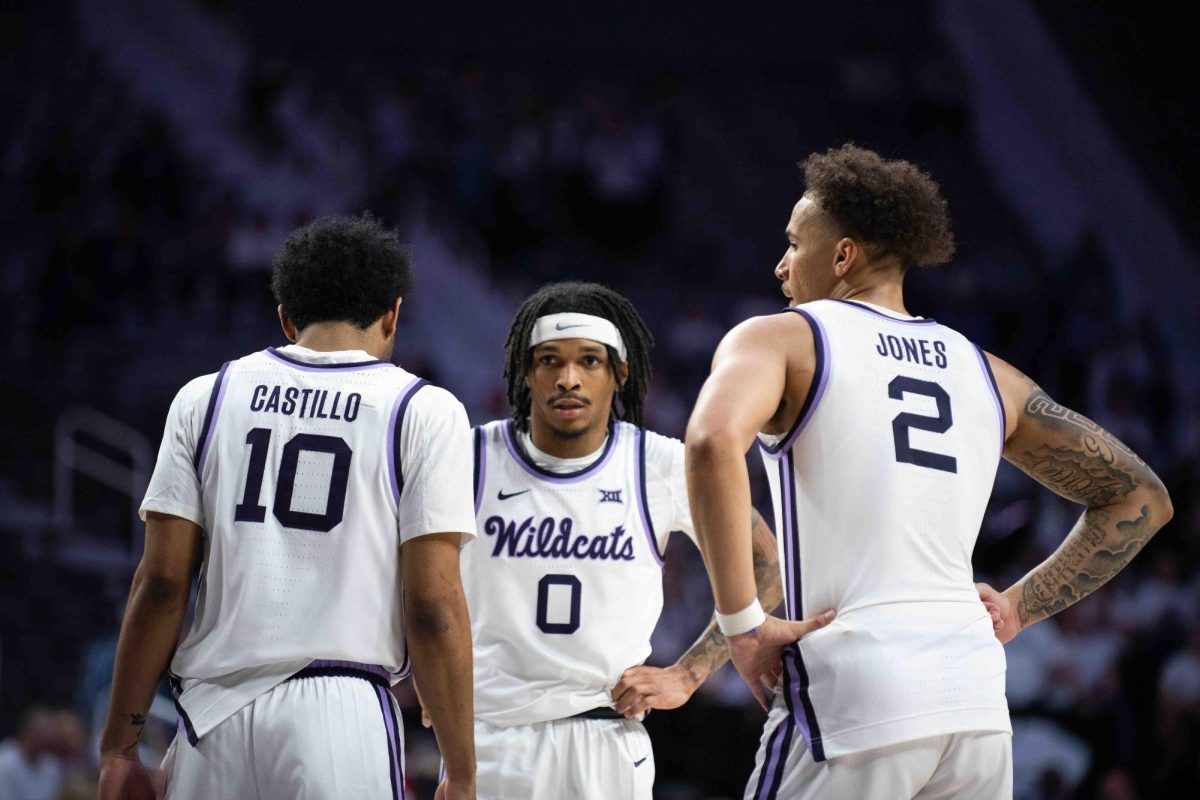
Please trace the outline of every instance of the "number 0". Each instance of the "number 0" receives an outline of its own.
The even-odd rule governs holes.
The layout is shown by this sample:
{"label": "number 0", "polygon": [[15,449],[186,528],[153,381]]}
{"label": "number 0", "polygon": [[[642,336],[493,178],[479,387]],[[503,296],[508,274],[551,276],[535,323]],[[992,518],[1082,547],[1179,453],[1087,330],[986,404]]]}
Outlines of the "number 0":
{"label": "number 0", "polygon": [[[537,609],[537,625],[544,632],[550,634],[572,634],[580,627],[581,583],[576,576],[561,574],[547,574],[538,582]],[[570,586],[570,621],[565,623],[560,622],[554,623],[548,621],[549,591],[553,585]]]}

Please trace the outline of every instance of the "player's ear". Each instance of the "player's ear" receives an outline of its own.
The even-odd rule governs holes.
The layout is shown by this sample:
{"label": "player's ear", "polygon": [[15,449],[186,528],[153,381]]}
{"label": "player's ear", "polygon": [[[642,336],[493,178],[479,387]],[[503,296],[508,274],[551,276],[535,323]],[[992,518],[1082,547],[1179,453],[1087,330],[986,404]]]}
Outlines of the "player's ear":
{"label": "player's ear", "polygon": [[277,308],[277,312],[281,326],[286,337],[291,342],[295,343],[298,337],[298,332],[294,324],[290,319],[281,304]]}
{"label": "player's ear", "polygon": [[629,376],[629,366],[627,361],[623,361],[619,363],[618,370],[618,383],[619,387],[623,387]]}
{"label": "player's ear", "polygon": [[854,239],[845,236],[835,244],[833,265],[835,275],[839,278],[844,278],[857,264],[862,256],[862,250]]}
{"label": "player's ear", "polygon": [[385,340],[390,340],[396,331],[398,324],[399,309],[403,301],[399,296],[393,303],[391,307],[381,316],[382,332]]}

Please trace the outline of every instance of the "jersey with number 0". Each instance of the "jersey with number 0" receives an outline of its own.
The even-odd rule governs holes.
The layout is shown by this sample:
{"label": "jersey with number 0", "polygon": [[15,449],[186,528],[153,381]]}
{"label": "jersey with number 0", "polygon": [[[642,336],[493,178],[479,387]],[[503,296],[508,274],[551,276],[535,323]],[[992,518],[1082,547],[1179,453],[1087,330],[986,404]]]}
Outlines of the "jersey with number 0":
{"label": "jersey with number 0", "polygon": [[571,473],[554,473],[542,468],[524,451],[511,421],[496,421],[475,429],[477,537],[462,553],[462,571],[474,638],[475,717],[499,726],[523,725],[568,717],[613,703],[610,691],[627,668],[643,663],[651,651],[650,637],[662,610],[662,549],[668,534],[678,529],[694,537],[687,507],[681,443],[623,422],[614,423],[602,452],[589,466]]}
{"label": "jersey with number 0", "polygon": [[185,517],[204,528],[204,555],[194,620],[171,663],[189,736],[195,739],[313,660],[343,661],[382,666],[396,681],[407,669],[399,574],[399,548],[404,541],[433,532],[473,532],[470,430],[463,407],[450,394],[385,361],[375,360],[362,351],[322,352],[292,346],[256,353],[226,364],[218,374],[195,379],[181,390],[172,406],[157,463],[142,509]]}
{"label": "jersey with number 0", "polygon": [[995,383],[983,353],[962,335],[929,319],[905,317],[877,306],[848,301],[823,300],[788,309],[809,321],[816,349],[816,368],[810,391],[792,430],[784,437],[762,437],[760,442],[774,503],[788,614],[794,620],[835,608],[837,619],[785,651],[784,697],[816,761],[918,738],[968,731],[1009,731],[1003,652],[974,587],[971,557],[1003,447],[1004,415]]}

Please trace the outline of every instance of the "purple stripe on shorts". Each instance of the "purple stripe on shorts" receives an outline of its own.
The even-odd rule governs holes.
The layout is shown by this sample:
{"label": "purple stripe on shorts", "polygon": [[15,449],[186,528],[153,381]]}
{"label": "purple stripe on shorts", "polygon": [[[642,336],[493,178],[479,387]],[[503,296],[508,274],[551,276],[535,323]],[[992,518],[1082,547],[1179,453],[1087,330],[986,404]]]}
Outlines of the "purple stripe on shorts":
{"label": "purple stripe on shorts", "polygon": [[755,800],[768,800],[776,796],[779,786],[780,767],[786,760],[789,748],[784,746],[785,739],[790,740],[790,728],[794,723],[790,715],[786,715],[777,725],[768,740],[766,752],[754,795]]}
{"label": "purple stripe on shorts", "polygon": [[394,709],[390,700],[390,692],[385,688],[377,686],[375,688],[383,716],[387,737],[391,783],[393,800],[404,800],[404,778],[401,766],[400,753],[401,744],[396,733],[397,729]]}
{"label": "purple stripe on shorts", "polygon": [[760,443],[760,447],[772,458],[778,458],[791,447],[812,418],[826,389],[830,368],[829,340],[824,328],[813,314],[798,308],[787,309],[799,314],[808,321],[814,338],[815,362],[813,379],[799,413],[790,431],[777,445],[771,446]]}
{"label": "purple stripe on shorts", "polygon": [[203,469],[211,440],[215,430],[216,422],[224,397],[227,384],[226,377],[229,366],[232,362],[225,362],[219,371],[211,393],[201,432],[201,444],[195,456],[194,466],[198,475],[202,475]]}
{"label": "purple stripe on shorts", "polygon": [[610,432],[603,454],[596,462],[576,472],[559,474],[544,470],[534,464],[517,444],[513,430],[513,422],[509,420],[503,424],[503,440],[512,457],[528,474],[550,483],[567,484],[583,480],[605,466],[615,452],[617,441],[620,435],[621,426],[614,424],[610,426]]}
{"label": "purple stripe on shorts", "polygon": [[403,488],[403,473],[402,466],[399,462],[400,439],[405,411],[410,400],[417,390],[428,382],[415,377],[398,395],[394,404],[390,417],[387,436],[388,446],[388,463],[390,482],[395,502],[398,506]]}
{"label": "purple stripe on shorts", "polygon": [[1002,456],[1005,444],[1006,432],[1006,413],[994,375],[986,356],[980,347],[974,346],[983,369],[988,380],[991,391],[996,404],[1000,422],[1000,451]]}
{"label": "purple stripe on shorts", "polygon": [[635,428],[635,446],[634,450],[635,468],[635,488],[637,492],[639,512],[645,533],[647,537],[651,553],[660,568],[664,566],[664,559],[659,550],[658,545],[649,511],[645,461],[645,431],[640,428]]}
{"label": "purple stripe on shorts", "polygon": [[277,362],[302,371],[311,372],[342,371],[371,369],[385,367],[395,367],[390,362],[381,360],[374,360],[362,362],[338,363],[310,363],[291,357],[279,352],[275,348],[271,347],[262,352]]}

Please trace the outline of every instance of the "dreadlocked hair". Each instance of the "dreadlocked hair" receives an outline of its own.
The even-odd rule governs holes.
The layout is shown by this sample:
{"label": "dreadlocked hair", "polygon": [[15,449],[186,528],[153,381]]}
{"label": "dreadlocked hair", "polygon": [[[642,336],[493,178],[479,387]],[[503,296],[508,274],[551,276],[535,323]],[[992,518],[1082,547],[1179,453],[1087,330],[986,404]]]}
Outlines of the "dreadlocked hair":
{"label": "dreadlocked hair", "polygon": [[558,282],[544,285],[524,301],[516,315],[506,342],[504,376],[514,424],[519,431],[528,432],[531,409],[531,393],[524,380],[531,366],[530,338],[536,320],[545,315],[569,312],[589,314],[609,320],[619,331],[627,351],[628,376],[624,384],[620,385],[620,357],[613,347],[607,346],[610,367],[620,387],[614,400],[612,412],[616,417],[640,427],[644,424],[643,405],[651,373],[649,352],[653,345],[653,337],[635,308],[624,296],[601,284],[584,282]]}

